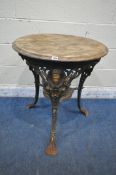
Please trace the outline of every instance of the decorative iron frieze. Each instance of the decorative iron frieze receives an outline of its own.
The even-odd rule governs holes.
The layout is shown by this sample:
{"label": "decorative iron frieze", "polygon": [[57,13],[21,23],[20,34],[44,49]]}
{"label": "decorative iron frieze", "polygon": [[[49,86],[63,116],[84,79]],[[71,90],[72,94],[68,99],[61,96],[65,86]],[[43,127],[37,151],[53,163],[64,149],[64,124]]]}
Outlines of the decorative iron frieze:
{"label": "decorative iron frieze", "polygon": [[[75,89],[71,88],[71,83],[75,78],[80,77],[80,79],[78,87],[76,88],[78,93],[77,96],[77,104],[80,112],[86,116],[88,115],[88,112],[84,109],[81,106],[80,99],[81,101],[81,94],[84,83],[86,79],[91,73],[93,70],[94,66],[98,63],[100,59],[94,60],[95,61],[77,62],[70,62],[64,63],[66,62],[48,61],[38,60],[29,58],[23,55],[20,56],[24,59],[25,59],[27,64],[32,72],[34,76],[35,82],[35,98],[33,103],[28,105],[29,108],[34,108],[38,100],[39,91],[39,87],[42,86],[43,88],[43,92],[44,96],[50,99],[52,104],[52,123],[50,135],[50,140],[49,144],[45,150],[46,154],[52,155],[56,155],[57,151],[55,140],[56,127],[57,115],[58,106],[60,101],[71,97],[73,92]],[[40,76],[42,81],[40,84]]]}

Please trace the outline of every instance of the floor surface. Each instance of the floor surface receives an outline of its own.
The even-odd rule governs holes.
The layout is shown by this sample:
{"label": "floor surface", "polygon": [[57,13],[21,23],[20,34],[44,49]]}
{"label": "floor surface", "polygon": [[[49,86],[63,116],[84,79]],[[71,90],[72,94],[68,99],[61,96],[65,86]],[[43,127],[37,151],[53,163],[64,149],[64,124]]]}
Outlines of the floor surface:
{"label": "floor surface", "polygon": [[65,102],[62,102],[59,108],[57,124],[57,132],[56,139],[58,150],[58,155],[55,157],[49,157],[44,154],[44,150],[49,140],[49,133],[51,121],[51,106],[49,101],[45,99],[40,99],[36,108],[28,110],[25,106],[32,101],[32,98],[0,98],[0,175],[116,175],[116,100],[96,99],[82,99],[83,106],[87,108],[89,112],[89,116],[86,118],[78,112],[76,105],[76,99],[71,99]]}

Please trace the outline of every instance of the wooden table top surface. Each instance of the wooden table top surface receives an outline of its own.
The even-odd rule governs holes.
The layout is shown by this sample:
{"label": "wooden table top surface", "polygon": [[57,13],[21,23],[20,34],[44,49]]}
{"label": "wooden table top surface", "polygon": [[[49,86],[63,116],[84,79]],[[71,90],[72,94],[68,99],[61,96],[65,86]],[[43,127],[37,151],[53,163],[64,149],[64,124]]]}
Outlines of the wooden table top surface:
{"label": "wooden table top surface", "polygon": [[55,60],[65,62],[73,62],[86,61],[98,59],[104,56],[108,53],[108,50],[106,46],[98,41],[83,37],[75,36],[71,35],[53,34],[36,34],[32,35],[29,35],[22,37],[19,38],[14,41],[12,45],[13,49],[17,51],[19,53],[26,56],[37,59],[48,60]]}

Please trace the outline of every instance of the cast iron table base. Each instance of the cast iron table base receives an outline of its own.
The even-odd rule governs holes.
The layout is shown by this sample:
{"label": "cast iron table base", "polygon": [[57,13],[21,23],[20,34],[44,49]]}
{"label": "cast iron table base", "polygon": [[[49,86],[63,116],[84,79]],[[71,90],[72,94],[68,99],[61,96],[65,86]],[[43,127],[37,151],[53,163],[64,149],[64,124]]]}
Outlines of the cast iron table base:
{"label": "cast iron table base", "polygon": [[[78,90],[77,97],[77,105],[79,109],[80,112],[86,116],[88,115],[88,111],[81,107],[81,103],[80,102],[81,98],[81,94],[83,86],[84,83],[86,79],[91,73],[94,67],[100,60],[100,58],[96,59],[96,60],[80,62],[69,62],[67,63],[63,62],[51,61],[37,60],[33,58],[30,58],[26,56],[20,54],[21,57],[26,60],[26,62],[32,72],[34,76],[35,82],[35,95],[34,102],[31,104],[27,105],[29,109],[30,108],[34,108],[38,100],[39,92],[39,87],[42,86],[43,88],[43,92],[45,97],[47,97],[51,100],[52,108],[52,122],[50,136],[50,140],[48,145],[46,149],[45,148],[45,152],[47,155],[51,155],[53,156],[57,154],[57,149],[55,141],[56,128],[57,114],[58,106],[60,101],[71,97],[73,92],[76,89],[71,88],[70,87],[72,80],[80,76],[80,79],[78,87],[76,88]],[[42,83],[40,83],[40,76],[42,80]]]}

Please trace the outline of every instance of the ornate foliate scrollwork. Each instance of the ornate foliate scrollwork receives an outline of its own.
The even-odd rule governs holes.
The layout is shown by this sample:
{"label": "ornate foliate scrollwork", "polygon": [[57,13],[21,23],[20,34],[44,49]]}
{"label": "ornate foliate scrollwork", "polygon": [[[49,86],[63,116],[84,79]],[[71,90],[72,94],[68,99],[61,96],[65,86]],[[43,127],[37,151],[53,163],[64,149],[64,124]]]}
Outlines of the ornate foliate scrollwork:
{"label": "ornate foliate scrollwork", "polygon": [[[34,103],[28,106],[31,107],[29,108],[34,107],[37,102],[38,98],[39,86],[42,86],[44,95],[50,99],[52,104],[52,123],[50,135],[50,140],[49,144],[46,149],[45,152],[50,155],[56,155],[57,151],[56,145],[55,142],[56,124],[57,118],[57,111],[60,99],[61,100],[67,99],[71,97],[74,89],[70,87],[72,80],[80,76],[79,86],[75,89],[78,89],[78,95],[77,102],[80,112],[84,114],[85,116],[87,115],[87,111],[82,108],[80,102],[83,85],[86,79],[91,73],[93,69],[96,64],[100,59],[94,61],[78,63],[66,63],[68,64],[55,62],[40,61],[36,61],[26,58],[28,57],[22,56],[24,60],[25,58],[26,60],[27,65],[28,63],[29,68],[33,73],[35,80],[35,86],[36,90]],[[40,76],[42,81],[40,84]]]}

